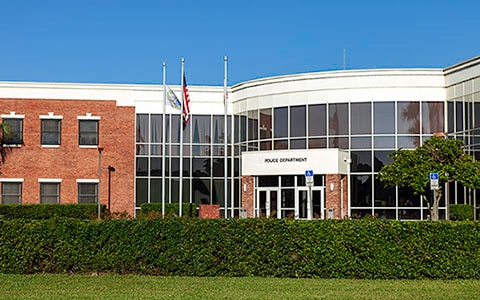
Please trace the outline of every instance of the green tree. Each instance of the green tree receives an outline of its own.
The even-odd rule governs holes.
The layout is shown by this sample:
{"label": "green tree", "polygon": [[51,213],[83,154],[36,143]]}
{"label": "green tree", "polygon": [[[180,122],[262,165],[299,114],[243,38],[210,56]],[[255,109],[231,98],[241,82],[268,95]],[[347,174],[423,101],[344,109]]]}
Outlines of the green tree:
{"label": "green tree", "polygon": [[[425,141],[423,145],[418,147],[414,150],[409,150],[399,149],[393,152],[389,155],[394,159],[391,164],[383,166],[378,175],[379,179],[388,186],[398,186],[411,188],[416,195],[422,195],[431,213],[431,219],[436,222],[439,218],[438,210],[440,201],[443,194],[442,189],[445,183],[457,181],[466,187],[474,189],[480,187],[480,161],[475,161],[471,155],[466,154],[463,150],[464,145],[463,141],[452,139],[448,139],[435,136]],[[434,194],[430,189],[430,182],[429,173],[439,173],[439,190]]]}

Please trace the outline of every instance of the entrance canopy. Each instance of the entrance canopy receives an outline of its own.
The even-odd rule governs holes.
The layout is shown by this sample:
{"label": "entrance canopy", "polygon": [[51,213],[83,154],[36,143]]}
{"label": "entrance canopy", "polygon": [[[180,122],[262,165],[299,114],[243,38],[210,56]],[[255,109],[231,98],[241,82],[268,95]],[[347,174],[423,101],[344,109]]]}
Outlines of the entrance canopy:
{"label": "entrance canopy", "polygon": [[314,174],[347,174],[349,166],[347,162],[349,161],[349,156],[348,151],[337,149],[303,149],[301,150],[280,150],[268,151],[246,152],[242,152],[242,175],[252,176],[271,175],[293,174],[300,175],[305,174],[305,170],[313,170]]}

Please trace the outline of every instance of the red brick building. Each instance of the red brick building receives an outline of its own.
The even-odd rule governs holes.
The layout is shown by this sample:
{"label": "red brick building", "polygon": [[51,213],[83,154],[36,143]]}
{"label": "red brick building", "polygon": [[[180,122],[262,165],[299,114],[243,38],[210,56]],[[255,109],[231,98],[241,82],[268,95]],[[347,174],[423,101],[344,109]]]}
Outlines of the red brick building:
{"label": "red brick building", "polygon": [[[134,216],[134,160],[135,106],[120,106],[114,100],[94,100],[14,99],[0,98],[0,112],[2,121],[9,123],[20,134],[7,138],[5,145],[10,150],[6,160],[0,168],[4,202],[27,204],[50,203],[96,203],[99,190],[101,203],[109,206],[112,212],[127,213]],[[101,181],[99,177],[99,148],[103,148],[101,155]],[[98,189],[99,180],[102,183]]]}

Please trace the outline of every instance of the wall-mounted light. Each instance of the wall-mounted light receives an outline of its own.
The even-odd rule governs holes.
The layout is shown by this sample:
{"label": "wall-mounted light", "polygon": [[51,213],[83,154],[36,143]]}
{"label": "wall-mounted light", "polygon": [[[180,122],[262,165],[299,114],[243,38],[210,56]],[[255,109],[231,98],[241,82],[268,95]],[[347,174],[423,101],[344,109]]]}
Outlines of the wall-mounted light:
{"label": "wall-mounted light", "polygon": [[243,186],[243,191],[246,192],[247,190],[247,186],[245,183]]}
{"label": "wall-mounted light", "polygon": [[334,191],[334,183],[330,183],[330,191]]}

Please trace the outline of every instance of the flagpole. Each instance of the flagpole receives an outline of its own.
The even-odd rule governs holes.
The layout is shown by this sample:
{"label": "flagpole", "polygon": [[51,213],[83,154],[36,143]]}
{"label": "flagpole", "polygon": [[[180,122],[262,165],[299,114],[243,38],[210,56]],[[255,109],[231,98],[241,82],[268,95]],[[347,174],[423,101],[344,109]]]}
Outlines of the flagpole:
{"label": "flagpole", "polygon": [[179,177],[179,214],[180,218],[182,216],[183,194],[183,134],[184,112],[184,103],[185,99],[184,90],[184,63],[185,59],[181,57],[181,87],[182,91],[181,93],[182,97],[181,99],[180,122],[180,157],[179,168],[180,172]]}
{"label": "flagpole", "polygon": [[227,149],[227,138],[228,134],[227,130],[228,126],[227,121],[227,65],[228,57],[224,55],[224,200],[225,208],[224,215],[225,213],[225,218],[228,218],[228,188],[227,190],[228,185],[227,172],[228,172]]}
{"label": "flagpole", "polygon": [[163,88],[164,94],[163,105],[162,128],[162,196],[161,194],[162,200],[162,218],[164,218],[165,212],[165,171],[166,165],[165,167],[166,136],[166,123],[165,119],[166,115],[165,113],[166,109],[167,94],[166,87],[166,62],[163,62],[162,67],[163,65]]}

